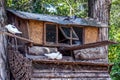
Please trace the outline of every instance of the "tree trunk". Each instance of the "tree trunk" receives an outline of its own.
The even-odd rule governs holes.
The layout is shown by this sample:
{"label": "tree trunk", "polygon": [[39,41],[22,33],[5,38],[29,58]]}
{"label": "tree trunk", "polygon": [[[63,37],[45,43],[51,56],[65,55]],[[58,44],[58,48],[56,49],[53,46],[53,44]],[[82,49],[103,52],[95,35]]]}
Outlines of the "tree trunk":
{"label": "tree trunk", "polygon": [[[110,14],[110,10],[111,0],[88,0],[88,16],[95,19],[99,21],[107,24],[108,26],[109,22]],[[108,28],[100,28],[99,31],[99,41],[108,40]],[[108,52],[108,48],[106,47],[104,47],[106,51],[105,55],[106,53],[106,59],[108,55],[107,56]]]}
{"label": "tree trunk", "polygon": [[[9,80],[7,79],[7,75],[6,62],[7,64],[6,55],[6,40],[4,35],[2,34],[0,34],[0,80]],[[5,26],[6,18],[4,4],[4,0],[0,0],[0,30],[4,31],[2,30],[4,30],[3,27]]]}
{"label": "tree trunk", "polygon": [[[110,10],[111,0],[88,0],[88,9],[89,7],[88,12],[88,16],[93,18],[101,22],[108,24],[109,22],[110,14]],[[108,38],[108,29],[106,28],[101,28],[100,31],[101,32],[99,36],[100,41],[103,40],[107,40]]]}

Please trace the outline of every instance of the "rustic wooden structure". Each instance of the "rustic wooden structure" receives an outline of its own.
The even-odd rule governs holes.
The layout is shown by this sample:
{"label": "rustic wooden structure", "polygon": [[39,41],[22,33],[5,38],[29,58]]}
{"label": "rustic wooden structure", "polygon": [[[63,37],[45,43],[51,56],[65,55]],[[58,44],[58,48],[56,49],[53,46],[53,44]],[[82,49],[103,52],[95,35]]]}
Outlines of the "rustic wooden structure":
{"label": "rustic wooden structure", "polygon": [[[69,50],[75,50],[89,48],[93,48],[107,45],[112,44],[114,44],[114,42],[108,41],[109,40],[99,42],[100,40],[99,33],[99,29],[104,28],[108,28],[108,26],[103,23],[99,22],[96,21],[90,18],[86,19],[77,18],[75,19],[71,18],[67,20],[68,17],[58,16],[53,16],[42,14],[38,14],[30,13],[19,11],[11,10],[7,10],[8,18],[8,23],[15,25],[19,30],[23,32],[24,33],[17,38],[21,39],[21,37],[28,38],[23,40],[18,40],[18,45],[24,45],[29,42],[34,44],[32,45],[36,46],[34,45],[41,46],[54,47],[58,47],[60,51],[64,51],[67,50],[68,52],[67,53],[69,54]],[[86,58],[80,58],[75,61],[69,57],[71,55],[67,55],[67,56],[63,54],[63,59],[61,60],[48,60],[46,57],[42,56],[29,55],[25,57],[21,54],[12,50],[11,50],[7,52],[9,53],[9,59],[11,71],[15,79],[24,80],[30,80],[28,79],[35,80],[53,80],[51,79],[60,80],[87,80],[101,80],[99,79],[109,80],[110,78],[109,73],[112,65],[108,64],[107,57],[105,56],[104,55],[104,51],[102,49],[102,56],[105,57],[101,59],[99,56],[97,59],[94,59],[94,55],[91,59],[89,56]],[[93,54],[97,54],[96,53],[97,52],[93,53],[90,51],[89,55]],[[98,54],[101,54],[99,49],[97,53]],[[17,69],[16,65],[17,66],[19,67]],[[89,60],[86,59],[90,58],[89,59]],[[17,76],[21,75],[20,76],[20,77]]]}
{"label": "rustic wooden structure", "polygon": [[[29,13],[25,12],[10,10],[8,10],[9,22],[10,23],[15,25],[16,26],[23,32],[22,37],[24,37],[30,39],[34,41],[34,44],[41,45],[52,46],[66,45],[72,45],[77,44],[78,39],[79,41],[78,45],[79,44],[83,44],[95,42],[99,41],[99,37],[98,36],[99,34],[98,29],[103,28],[101,27],[107,28],[107,25],[104,24],[96,21],[92,19],[86,19],[76,18],[75,20],[71,20],[69,21],[65,20],[66,17],[57,16],[53,16],[38,14]],[[52,34],[52,38],[51,36]]]}
{"label": "rustic wooden structure", "polygon": [[58,80],[79,80],[77,79],[82,80],[101,80],[99,79],[109,80],[110,78],[109,74],[110,70],[110,69],[112,66],[112,64],[100,63],[94,62],[76,61],[72,61],[68,59],[61,60],[61,61],[42,59],[40,57],[38,58],[33,57],[29,59],[25,57],[21,54],[18,52],[11,50],[9,50],[8,57],[9,55],[9,60],[10,68],[14,78],[16,79],[14,80],[53,80],[51,79]]}

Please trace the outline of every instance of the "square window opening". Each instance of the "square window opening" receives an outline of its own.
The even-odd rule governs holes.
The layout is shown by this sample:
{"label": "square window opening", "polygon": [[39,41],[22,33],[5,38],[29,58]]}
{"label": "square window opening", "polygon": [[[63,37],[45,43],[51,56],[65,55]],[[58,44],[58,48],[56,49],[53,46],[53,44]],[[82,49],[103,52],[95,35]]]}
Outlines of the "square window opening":
{"label": "square window opening", "polygon": [[46,24],[46,42],[54,42],[55,44],[56,40],[56,25],[52,24]]}
{"label": "square window opening", "polygon": [[80,40],[73,40],[73,44],[79,45],[83,44],[83,28],[77,27],[73,27],[73,28],[79,39]]}

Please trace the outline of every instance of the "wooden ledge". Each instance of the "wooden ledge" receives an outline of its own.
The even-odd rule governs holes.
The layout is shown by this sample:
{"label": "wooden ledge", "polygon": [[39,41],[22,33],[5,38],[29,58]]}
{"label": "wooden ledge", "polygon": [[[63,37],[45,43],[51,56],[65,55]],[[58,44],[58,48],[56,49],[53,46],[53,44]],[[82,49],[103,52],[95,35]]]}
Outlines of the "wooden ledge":
{"label": "wooden ledge", "polygon": [[104,40],[106,41],[102,41],[91,43],[80,45],[67,47],[61,48],[59,50],[65,51],[72,50],[70,51],[74,50],[77,50],[91,48],[100,47],[112,44],[117,44],[117,42],[110,41],[108,40]]}
{"label": "wooden ledge", "polygon": [[0,34],[4,34],[8,36],[17,38],[21,40],[26,41],[32,43],[33,43],[33,41],[26,38],[15,35],[7,32],[1,31],[0,30]]}
{"label": "wooden ledge", "polygon": [[95,66],[108,67],[112,67],[114,65],[112,64],[104,63],[90,62],[76,61],[71,61],[57,60],[46,60],[40,59],[42,60],[32,60],[33,64],[34,62],[45,63],[53,64],[51,63],[56,64],[66,64],[73,65],[77,65],[90,66]]}

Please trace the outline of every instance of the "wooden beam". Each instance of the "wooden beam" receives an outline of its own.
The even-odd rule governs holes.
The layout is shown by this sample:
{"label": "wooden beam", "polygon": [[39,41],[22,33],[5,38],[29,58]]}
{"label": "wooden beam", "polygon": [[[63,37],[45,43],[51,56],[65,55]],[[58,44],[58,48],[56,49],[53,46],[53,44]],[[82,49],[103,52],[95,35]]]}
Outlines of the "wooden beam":
{"label": "wooden beam", "polygon": [[33,41],[19,36],[11,34],[11,33],[0,31],[0,34],[4,34],[11,37],[15,37],[21,40],[26,41],[32,43],[33,43]]}
{"label": "wooden beam", "polygon": [[37,62],[41,63],[45,63],[54,64],[52,63],[57,64],[65,64],[72,65],[70,64],[78,65],[76,64],[80,65],[91,66],[95,66],[108,67],[113,66],[113,64],[103,63],[89,62],[84,62],[76,61],[72,61],[58,60],[52,60],[38,59],[32,59],[33,64],[34,63]]}
{"label": "wooden beam", "polygon": [[112,44],[117,44],[117,43],[112,41],[106,40],[104,41],[103,41],[92,43],[80,45],[68,47],[63,47],[58,49],[61,51],[62,49],[62,51],[66,51],[70,50],[70,51],[74,50],[78,50],[83,49],[92,48],[104,46]]}

